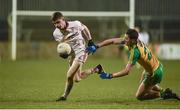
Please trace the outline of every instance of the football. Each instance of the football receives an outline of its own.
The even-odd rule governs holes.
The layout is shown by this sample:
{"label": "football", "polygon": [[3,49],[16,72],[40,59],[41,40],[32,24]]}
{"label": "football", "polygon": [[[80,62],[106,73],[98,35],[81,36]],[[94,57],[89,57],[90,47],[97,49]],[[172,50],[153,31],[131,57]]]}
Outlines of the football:
{"label": "football", "polygon": [[69,55],[71,52],[71,48],[69,44],[67,43],[60,43],[59,45],[58,43],[57,49],[57,53],[59,53],[59,55]]}

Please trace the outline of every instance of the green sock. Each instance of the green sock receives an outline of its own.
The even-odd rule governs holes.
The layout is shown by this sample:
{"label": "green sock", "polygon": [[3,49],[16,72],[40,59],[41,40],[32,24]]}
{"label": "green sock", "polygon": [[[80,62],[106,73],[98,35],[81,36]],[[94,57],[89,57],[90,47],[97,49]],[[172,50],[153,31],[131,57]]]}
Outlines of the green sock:
{"label": "green sock", "polygon": [[164,91],[161,87],[160,94],[161,99],[164,95]]}

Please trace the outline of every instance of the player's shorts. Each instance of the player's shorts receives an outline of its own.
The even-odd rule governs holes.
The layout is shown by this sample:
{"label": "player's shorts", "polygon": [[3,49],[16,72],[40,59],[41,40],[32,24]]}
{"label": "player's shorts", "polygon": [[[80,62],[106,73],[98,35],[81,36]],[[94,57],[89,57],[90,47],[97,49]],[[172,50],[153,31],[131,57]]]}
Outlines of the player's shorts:
{"label": "player's shorts", "polygon": [[151,77],[147,72],[144,74],[144,78],[143,83],[146,85],[155,85],[160,83],[162,79],[163,73],[163,65],[160,63],[158,68],[154,71],[153,75]]}
{"label": "player's shorts", "polygon": [[79,61],[83,63],[87,60],[88,54],[88,53],[84,51],[80,51],[79,53],[76,53],[75,57],[74,61],[75,60]]}

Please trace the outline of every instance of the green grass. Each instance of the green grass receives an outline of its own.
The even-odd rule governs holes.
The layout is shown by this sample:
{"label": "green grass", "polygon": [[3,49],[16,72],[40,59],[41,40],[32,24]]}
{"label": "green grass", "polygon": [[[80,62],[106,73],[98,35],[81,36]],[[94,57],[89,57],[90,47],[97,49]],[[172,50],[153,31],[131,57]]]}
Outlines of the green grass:
{"label": "green grass", "polygon": [[[60,96],[64,89],[66,73],[68,64],[66,60],[62,60],[58,58],[53,60],[21,60],[14,62],[8,61],[4,61],[0,62],[0,109],[9,108],[31,108],[29,109],[38,108],[100,108],[132,108],[130,109],[139,108],[180,108],[180,102],[175,100],[163,100],[159,99],[144,101],[138,101],[135,97],[135,93],[137,89],[139,82],[139,78],[142,70],[134,68],[130,75],[128,76],[111,80],[101,80],[96,74],[91,76],[86,79],[81,81],[80,83],[76,83],[67,101],[63,102],[54,102]],[[180,94],[180,67],[179,69],[180,61],[163,61],[165,72],[163,80],[161,86],[165,88],[168,87],[172,88],[175,91]],[[84,66],[85,69],[93,66],[99,63],[103,64],[104,68],[109,72],[114,72],[118,71],[123,68],[124,65],[120,59],[114,59],[89,59]]]}

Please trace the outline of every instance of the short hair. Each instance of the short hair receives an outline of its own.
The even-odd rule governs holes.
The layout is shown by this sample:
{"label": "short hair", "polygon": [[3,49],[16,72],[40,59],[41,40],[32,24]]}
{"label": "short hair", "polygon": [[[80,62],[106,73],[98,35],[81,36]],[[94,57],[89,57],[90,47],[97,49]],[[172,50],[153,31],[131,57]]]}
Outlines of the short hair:
{"label": "short hair", "polygon": [[134,39],[137,40],[139,35],[137,31],[134,29],[128,29],[126,33],[130,39]]}
{"label": "short hair", "polygon": [[55,21],[60,18],[64,17],[62,13],[60,12],[54,12],[52,15],[51,20],[54,21]]}

